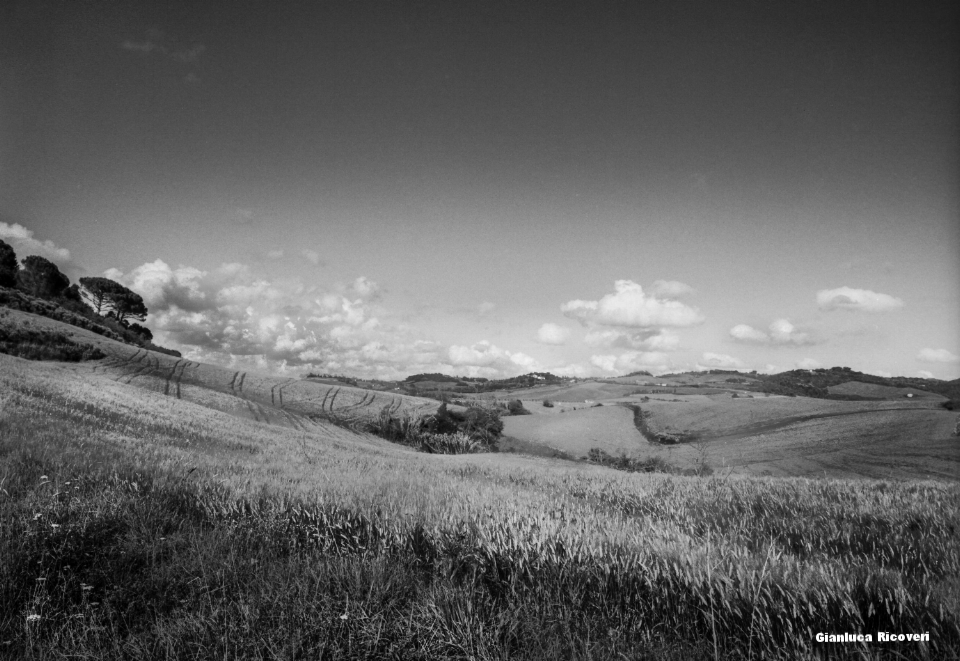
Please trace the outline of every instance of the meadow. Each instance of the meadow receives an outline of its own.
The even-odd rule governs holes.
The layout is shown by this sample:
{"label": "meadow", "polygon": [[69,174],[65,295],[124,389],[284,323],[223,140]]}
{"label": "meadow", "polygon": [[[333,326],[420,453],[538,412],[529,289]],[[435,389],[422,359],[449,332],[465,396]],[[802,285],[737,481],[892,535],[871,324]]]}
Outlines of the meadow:
{"label": "meadow", "polygon": [[[76,367],[35,363],[0,354],[0,654],[5,658],[281,658],[634,659],[956,658],[960,643],[960,486],[945,481],[848,481],[628,473],[585,463],[524,457],[510,454],[430,455],[334,425],[303,428],[252,420]],[[817,644],[816,633],[871,633],[930,632],[930,642]]]}

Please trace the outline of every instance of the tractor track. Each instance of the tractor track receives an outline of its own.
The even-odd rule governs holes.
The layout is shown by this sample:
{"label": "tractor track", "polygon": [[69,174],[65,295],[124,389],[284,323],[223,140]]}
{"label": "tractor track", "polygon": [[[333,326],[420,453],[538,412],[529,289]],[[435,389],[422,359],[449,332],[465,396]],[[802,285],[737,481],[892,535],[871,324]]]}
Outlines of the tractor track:
{"label": "tractor track", "polygon": [[171,382],[175,374],[178,367],[182,361],[182,359],[178,359],[173,365],[170,371],[170,374],[166,376],[165,380],[164,391],[164,395],[169,395]]}

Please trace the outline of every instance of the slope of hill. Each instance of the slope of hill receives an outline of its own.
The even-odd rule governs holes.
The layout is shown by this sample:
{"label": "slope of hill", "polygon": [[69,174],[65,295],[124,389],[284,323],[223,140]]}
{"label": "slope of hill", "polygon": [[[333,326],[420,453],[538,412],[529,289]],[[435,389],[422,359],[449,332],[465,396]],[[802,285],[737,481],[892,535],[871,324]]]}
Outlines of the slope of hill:
{"label": "slope of hill", "polygon": [[[898,658],[945,657],[960,645],[960,551],[954,531],[960,524],[960,487],[939,482],[879,483],[757,479],[712,479],[630,474],[587,464],[498,455],[427,456],[339,426],[266,424],[217,410],[225,398],[243,399],[222,384],[223,371],[132,358],[113,345],[116,363],[41,363],[0,355],[0,637],[9,658],[267,657],[283,649],[288,656],[391,658],[569,658],[588,653],[592,658],[805,658],[824,650],[811,638],[790,631],[930,631],[930,644],[892,643]],[[278,383],[246,376],[264,401]],[[603,407],[543,417],[550,420],[607,409]],[[180,399],[173,385],[182,373]]]}
{"label": "slope of hill", "polygon": [[105,359],[74,365],[71,369],[96,375],[176,398],[191,401],[238,416],[277,425],[304,428],[320,424],[362,425],[375,419],[386,409],[394,417],[424,415],[437,411],[438,401],[397,394],[379,392],[303,379],[265,376],[243,370],[232,370],[159,353],[122,343],[95,332],[17,310],[10,310],[0,320],[0,326],[15,328],[25,324],[58,332],[70,337],[80,344],[95,347],[105,355]]}
{"label": "slope of hill", "polygon": [[[30,322],[96,345],[108,358],[81,363],[37,362],[0,354],[0,656],[12,658],[265,658],[269,657],[404,658],[808,658],[821,652],[852,659],[863,651],[821,647],[803,631],[930,631],[929,644],[893,643],[884,647],[900,658],[945,658],[960,645],[960,541],[960,486],[943,482],[858,482],[630,474],[584,463],[500,455],[425,455],[325,420],[326,415],[350,423],[387,404],[399,412],[437,406],[436,402],[339,386],[247,374],[129,347],[88,331],[13,310],[0,323]],[[522,418],[550,422],[568,418],[585,424],[584,433],[614,420],[622,434],[629,432],[629,410],[605,406]]]}

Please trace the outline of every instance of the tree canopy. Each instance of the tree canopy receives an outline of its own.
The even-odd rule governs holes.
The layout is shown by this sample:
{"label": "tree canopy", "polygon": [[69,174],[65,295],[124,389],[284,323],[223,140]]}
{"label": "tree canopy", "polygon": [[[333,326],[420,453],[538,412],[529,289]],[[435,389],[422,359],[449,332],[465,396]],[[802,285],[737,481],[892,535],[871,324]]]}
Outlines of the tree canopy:
{"label": "tree canopy", "polygon": [[0,286],[9,287],[16,287],[17,275],[19,267],[16,255],[12,247],[1,239],[0,242]]}
{"label": "tree canopy", "polygon": [[70,281],[52,261],[37,255],[29,255],[22,260],[22,267],[17,274],[18,285],[29,293],[40,298],[51,299],[58,298],[70,285]]}
{"label": "tree canopy", "polygon": [[118,282],[102,277],[87,277],[79,279],[82,287],[81,293],[84,297],[94,308],[98,314],[106,314],[115,318],[121,323],[127,323],[127,319],[134,319],[138,321],[144,321],[148,311],[141,296]]}

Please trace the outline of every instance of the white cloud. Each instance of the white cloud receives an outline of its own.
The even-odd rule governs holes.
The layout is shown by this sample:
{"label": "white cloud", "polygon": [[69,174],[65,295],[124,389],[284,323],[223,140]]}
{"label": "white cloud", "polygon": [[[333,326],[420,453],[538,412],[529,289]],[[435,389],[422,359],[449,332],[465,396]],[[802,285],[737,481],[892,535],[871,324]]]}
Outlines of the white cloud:
{"label": "white cloud", "polygon": [[[246,265],[233,263],[208,271],[186,266],[172,267],[161,260],[141,265],[126,275],[113,268],[104,275],[125,283],[143,296],[150,313],[146,323],[154,332],[157,343],[182,350],[190,359],[276,371],[292,370],[302,365],[325,371],[381,378],[394,378],[418,372],[448,372],[452,369],[443,346],[417,339],[409,328],[383,320],[386,311],[379,306],[380,287],[365,276],[328,291],[309,290],[298,281],[275,283],[255,276]],[[524,355],[514,354],[515,363],[524,363]],[[511,365],[510,371],[515,374],[519,368]]]}
{"label": "white cloud", "polygon": [[765,343],[770,341],[770,337],[764,332],[745,324],[740,324],[730,329],[730,335],[735,339],[744,342],[748,342]]}
{"label": "white cloud", "polygon": [[615,284],[615,292],[606,295],[597,301],[571,300],[561,306],[561,310],[565,316],[576,319],[586,324],[631,328],[685,327],[695,325],[703,321],[703,316],[695,309],[677,301],[662,299],[646,294],[640,285],[630,280],[618,280]]}
{"label": "white cloud", "polygon": [[454,345],[448,348],[449,364],[460,370],[465,370],[468,376],[490,376],[502,374],[535,371],[538,363],[531,357],[521,352],[512,352],[500,348],[485,340],[469,346]]}
{"label": "white cloud", "polygon": [[694,289],[688,285],[679,281],[657,280],[653,284],[651,289],[655,296],[663,298],[677,298],[694,293]]}
{"label": "white cloud", "polygon": [[625,373],[642,370],[659,371],[665,371],[669,363],[669,357],[664,352],[650,352],[628,351],[618,355],[595,355],[590,357],[590,363],[606,372]]}
{"label": "white cloud", "polygon": [[286,252],[282,249],[277,249],[275,250],[271,250],[267,252],[267,257],[273,260],[282,259]]}
{"label": "white cloud", "polygon": [[737,341],[747,343],[781,345],[795,345],[800,346],[814,344],[814,340],[809,333],[798,330],[793,324],[786,319],[777,319],[770,324],[767,331],[762,331],[745,324],[740,324],[730,329],[729,334]]}
{"label": "white cloud", "polygon": [[310,263],[315,266],[319,266],[321,263],[321,259],[320,255],[317,251],[309,249],[301,249],[300,254],[304,259]]}
{"label": "white cloud", "polygon": [[70,262],[71,258],[69,250],[57,246],[51,240],[41,241],[34,237],[34,232],[18,224],[9,224],[5,222],[0,222],[0,240],[4,240],[13,247],[19,259],[29,255],[37,255],[45,257],[61,265]]}
{"label": "white cloud", "polygon": [[824,310],[841,310],[872,312],[882,312],[900,309],[904,304],[902,300],[889,295],[862,289],[856,289],[844,286],[839,288],[819,291],[816,296],[818,306]]}
{"label": "white cloud", "polygon": [[538,341],[544,344],[555,345],[564,345],[569,337],[571,331],[564,327],[551,323],[545,323],[538,329],[537,336]]}
{"label": "white cloud", "polygon": [[673,351],[678,349],[680,345],[680,337],[669,330],[637,331],[625,331],[613,329],[594,329],[585,334],[584,341],[588,346],[605,346],[632,349],[638,349],[658,351]]}
{"label": "white cloud", "polygon": [[732,356],[725,354],[721,354],[710,352],[704,352],[702,355],[704,365],[711,368],[735,368],[744,366],[742,361]]}
{"label": "white cloud", "polygon": [[817,360],[812,358],[805,358],[795,363],[796,368],[801,369],[815,369],[821,367],[821,363]]}
{"label": "white cloud", "polygon": [[960,357],[945,349],[941,349],[923,348],[917,356],[917,360],[924,362],[941,363],[951,363],[960,362]]}
{"label": "white cloud", "polygon": [[931,379],[936,378],[932,372],[925,370],[919,370],[916,375],[921,378]]}

